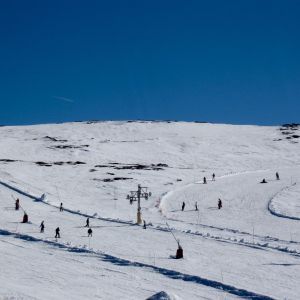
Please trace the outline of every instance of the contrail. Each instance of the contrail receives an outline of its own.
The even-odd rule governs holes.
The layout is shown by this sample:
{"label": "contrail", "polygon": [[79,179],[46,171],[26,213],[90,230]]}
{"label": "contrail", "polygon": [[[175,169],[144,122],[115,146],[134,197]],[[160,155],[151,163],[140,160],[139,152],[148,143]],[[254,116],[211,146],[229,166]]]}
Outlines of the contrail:
{"label": "contrail", "polygon": [[67,102],[72,103],[76,102],[72,99],[64,97],[58,96],[53,96],[52,98]]}

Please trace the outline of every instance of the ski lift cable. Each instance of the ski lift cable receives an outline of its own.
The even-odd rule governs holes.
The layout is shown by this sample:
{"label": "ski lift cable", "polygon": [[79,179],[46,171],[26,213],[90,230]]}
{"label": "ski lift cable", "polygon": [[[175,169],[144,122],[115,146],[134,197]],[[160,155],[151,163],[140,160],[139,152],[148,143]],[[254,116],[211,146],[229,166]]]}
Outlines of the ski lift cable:
{"label": "ski lift cable", "polygon": [[166,224],[170,232],[174,238],[178,245],[179,245],[179,241],[175,236],[171,229],[170,228],[168,223],[166,221]]}

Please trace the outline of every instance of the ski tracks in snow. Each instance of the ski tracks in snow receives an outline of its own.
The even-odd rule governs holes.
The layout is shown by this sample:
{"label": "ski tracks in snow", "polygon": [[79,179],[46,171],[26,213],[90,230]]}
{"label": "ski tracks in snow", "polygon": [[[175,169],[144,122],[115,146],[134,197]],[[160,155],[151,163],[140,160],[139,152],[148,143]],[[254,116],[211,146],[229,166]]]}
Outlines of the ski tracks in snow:
{"label": "ski tracks in snow", "polygon": [[[164,206],[169,197],[176,193],[200,183],[202,182],[197,180],[197,182],[184,185],[175,190],[173,190],[164,193],[161,197],[158,206],[159,210],[168,222],[172,222],[188,224],[193,226],[196,228],[201,228],[206,230],[205,232],[198,230],[181,230],[175,227],[170,229],[193,235],[215,240],[221,242],[227,242],[258,249],[266,249],[283,252],[289,254],[300,257],[300,250],[294,249],[293,246],[300,246],[300,242],[284,240],[269,236],[259,235],[235,229],[198,223],[189,223],[185,221],[167,217],[167,216],[164,212]],[[300,220],[300,218],[292,217],[276,212],[272,205],[272,202],[275,197],[284,191],[289,189],[296,185],[296,183],[291,183],[291,184],[282,188],[273,195],[269,200],[267,208],[271,214],[276,216],[294,220]],[[253,171],[248,171],[233,173],[217,177],[219,179],[236,176],[244,174],[253,174],[270,170],[255,170]],[[167,229],[163,227],[157,226],[158,229],[165,230]],[[227,233],[229,236],[220,235],[220,233]]]}
{"label": "ski tracks in snow", "polygon": [[270,199],[267,207],[270,213],[275,216],[292,220],[300,220],[300,217],[289,216],[289,215],[281,213],[278,211],[273,203],[276,197],[280,194],[285,191],[287,191],[291,189],[296,186],[296,182],[288,186],[287,186],[278,192],[273,196]]}
{"label": "ski tracks in snow", "polygon": [[248,299],[263,300],[271,300],[274,298],[260,294],[243,289],[238,288],[234,286],[225,284],[221,282],[194,275],[186,274],[178,271],[136,261],[131,261],[126,259],[111,255],[101,251],[95,251],[86,247],[78,247],[72,246],[68,244],[59,243],[55,241],[52,241],[41,239],[25,234],[14,233],[7,230],[0,229],[0,235],[5,236],[12,236],[15,238],[23,240],[30,242],[40,243],[44,243],[50,246],[59,248],[63,250],[75,253],[84,253],[91,254],[97,257],[103,261],[120,266],[128,267],[127,266],[139,268],[143,268],[175,280],[181,280],[183,281],[201,285],[215,289],[237,296]]}
{"label": "ski tracks in snow", "polygon": [[[281,240],[273,237],[267,236],[252,235],[246,232],[242,232],[234,229],[224,228],[201,224],[197,224],[197,226],[207,229],[210,229],[210,232],[204,232],[189,230],[182,230],[175,227],[170,228],[172,230],[180,233],[212,240],[223,243],[228,243],[260,250],[267,250],[278,251],[290,255],[300,257],[300,250],[289,247],[292,245],[300,245],[300,242]],[[72,209],[64,208],[64,211],[69,213],[87,218],[96,219],[103,221],[108,222],[133,226],[139,226],[132,221],[109,218],[105,218],[98,216],[86,214]],[[48,202],[42,197],[33,195],[9,183],[0,180],[0,184],[7,188],[36,201],[52,207],[60,208]],[[148,228],[164,232],[169,232],[169,227],[165,226],[149,224]],[[236,235],[233,237],[225,237],[219,235],[211,230],[221,232],[230,232]],[[218,178],[230,176],[236,176],[240,174],[249,173],[261,172],[265,170],[259,170],[257,171],[253,171],[230,174],[218,177]],[[175,192],[174,191],[167,192],[164,197],[168,197]],[[191,183],[177,190],[181,190],[194,184]],[[168,219],[168,221],[182,222],[184,221]],[[255,236],[256,241],[252,240]],[[237,238],[236,234],[240,234]],[[196,225],[192,223],[189,225]]]}

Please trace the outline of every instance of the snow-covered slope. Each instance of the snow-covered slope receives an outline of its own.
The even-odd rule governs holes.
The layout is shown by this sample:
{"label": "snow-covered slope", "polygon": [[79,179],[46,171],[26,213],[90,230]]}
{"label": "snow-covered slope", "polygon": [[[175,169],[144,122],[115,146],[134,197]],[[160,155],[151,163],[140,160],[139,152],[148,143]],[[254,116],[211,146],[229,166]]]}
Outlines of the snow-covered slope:
{"label": "snow-covered slope", "polygon": [[[300,274],[300,191],[298,186],[300,175],[300,149],[297,136],[298,127],[267,127],[222,125],[176,122],[84,122],[63,124],[0,128],[1,143],[0,154],[0,262],[6,272],[1,272],[0,283],[0,296],[30,299],[143,299],[164,296],[173,299],[226,299],[238,297],[257,299],[298,299]],[[138,184],[148,187],[153,195],[147,200],[142,199],[142,216],[148,225],[146,230],[136,224],[136,203],[130,204],[126,197],[129,192],[136,190]],[[176,253],[177,244],[170,232],[170,227],[184,249],[184,260],[176,260],[169,258]],[[86,217],[90,217],[93,237],[87,238]],[[28,213],[30,224],[22,224],[23,209]],[[14,211],[14,200],[20,198],[22,210]],[[59,226],[61,230],[61,239],[54,239],[54,229]],[[46,227],[44,234],[39,233],[39,224],[44,219]],[[221,197],[224,207],[218,211],[217,202]],[[59,212],[58,207],[62,201],[65,211]],[[185,211],[180,211],[183,200],[186,204]],[[216,181],[211,180],[212,173],[216,173]],[[275,180],[276,171],[280,176],[280,180]],[[264,177],[268,183],[259,184]],[[208,184],[203,184],[204,175]],[[195,210],[196,201],[199,211]]]}

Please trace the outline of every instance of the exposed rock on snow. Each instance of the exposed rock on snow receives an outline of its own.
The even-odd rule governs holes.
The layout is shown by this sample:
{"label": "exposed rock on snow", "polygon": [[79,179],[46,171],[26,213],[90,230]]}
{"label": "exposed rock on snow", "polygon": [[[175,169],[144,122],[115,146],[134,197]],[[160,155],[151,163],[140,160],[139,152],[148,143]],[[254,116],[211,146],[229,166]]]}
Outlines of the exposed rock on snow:
{"label": "exposed rock on snow", "polygon": [[162,291],[158,293],[157,293],[150,297],[145,300],[178,300],[180,299],[176,296],[171,295],[163,291]]}

